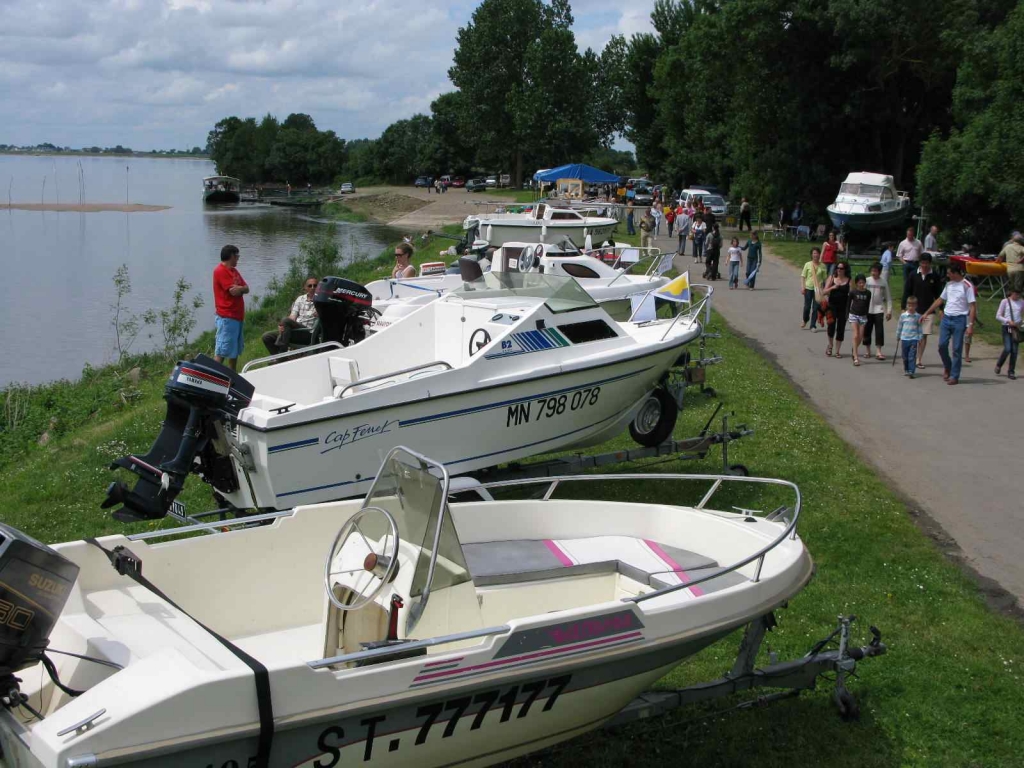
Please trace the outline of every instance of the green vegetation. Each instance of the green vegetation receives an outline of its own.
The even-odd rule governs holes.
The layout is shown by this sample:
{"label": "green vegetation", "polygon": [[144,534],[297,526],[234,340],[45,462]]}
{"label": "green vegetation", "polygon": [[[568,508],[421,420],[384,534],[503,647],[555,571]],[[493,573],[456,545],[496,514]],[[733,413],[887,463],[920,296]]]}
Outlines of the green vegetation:
{"label": "green vegetation", "polygon": [[[1001,346],[1002,342],[1000,325],[995,317],[1001,297],[989,300],[979,295],[977,312],[978,324],[975,333],[976,337],[994,345]],[[810,249],[816,246],[820,247],[820,243],[769,240],[764,243],[767,250],[801,268],[810,258]],[[904,283],[901,263],[894,262],[890,274],[890,286],[893,296],[893,306],[894,317],[898,317]],[[853,276],[860,274],[869,275],[870,262],[855,262],[850,266]],[[798,304],[794,304],[794,318],[798,313]],[[794,280],[794,292],[796,284]]]}
{"label": "green vegetation", "polygon": [[[788,766],[795,764],[851,767],[906,765],[995,766],[1015,764],[1024,744],[1024,700],[1019,696],[1024,658],[1024,635],[1013,621],[990,612],[973,583],[916,528],[905,505],[850,450],[771,365],[716,317],[724,336],[711,344],[727,361],[708,373],[725,407],[756,430],[755,435],[731,446],[731,461],[747,463],[753,473],[790,479],[799,484],[805,499],[800,531],[819,567],[814,581],[779,614],[781,624],[767,639],[783,659],[798,656],[830,630],[838,613],[860,615],[859,631],[866,636],[869,622],[883,628],[890,655],[864,663],[851,687],[860,700],[863,718],[857,724],[843,724],[833,711],[828,685],[799,699],[703,720],[734,700],[686,710],[674,716],[587,737],[521,763],[620,765],[674,764],[681,753],[693,764]],[[116,524],[98,505],[111,475],[105,467],[114,457],[148,448],[163,417],[162,389],[169,366],[165,360],[136,358],[143,370],[136,397],[124,403],[117,393],[126,380],[122,369],[90,370],[79,384],[60,383],[32,392],[27,415],[35,427],[16,430],[25,440],[0,445],[0,495],[5,501],[4,520],[48,542],[144,527]],[[328,231],[307,243],[289,271],[247,317],[247,359],[260,355],[258,337],[290,304],[306,272],[336,271],[337,250]],[[686,685],[726,671],[738,642],[736,634],[669,675],[660,686]],[[630,485],[602,484],[586,492],[609,497],[679,503],[689,497],[670,484],[638,483]],[[690,390],[675,435],[694,435],[711,415],[716,402]],[[368,281],[386,272],[392,260],[388,252],[340,270],[353,280]],[[655,472],[719,471],[718,450],[701,462],[647,464]],[[193,479],[182,498],[193,511],[210,507],[209,495],[201,482]],[[35,442],[50,412],[62,414],[52,439],[43,447]],[[418,243],[417,261],[430,260],[445,241]],[[602,451],[631,446],[628,434],[589,450]],[[203,334],[192,349],[210,351],[211,335]],[[722,502],[751,506],[744,495],[732,495]]]}
{"label": "green vegetation", "polygon": [[341,202],[331,202],[323,205],[320,210],[322,216],[344,222],[355,223],[360,223],[369,221],[369,217],[362,213],[354,210]]}
{"label": "green vegetation", "polygon": [[480,194],[489,199],[498,198],[507,199],[519,203],[532,203],[537,199],[537,195],[531,190],[503,189],[489,189]]}

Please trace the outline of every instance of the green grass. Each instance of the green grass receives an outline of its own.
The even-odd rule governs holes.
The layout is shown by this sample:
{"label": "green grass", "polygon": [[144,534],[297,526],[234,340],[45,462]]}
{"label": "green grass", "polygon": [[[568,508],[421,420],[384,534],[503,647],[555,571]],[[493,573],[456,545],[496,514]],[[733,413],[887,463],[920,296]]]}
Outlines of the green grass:
{"label": "green grass", "polygon": [[[978,324],[975,335],[986,342],[998,346],[1002,346],[1001,327],[995,316],[1000,299],[986,299],[979,296],[977,314]],[[817,243],[786,241],[777,241],[769,239],[764,241],[765,248],[780,257],[799,267],[803,266],[810,258],[810,248],[821,245]],[[890,287],[893,295],[894,317],[898,316],[904,283],[901,263],[893,262],[890,274]],[[869,262],[855,261],[851,266],[852,275],[862,274],[869,275]]]}
{"label": "green grass", "polygon": [[536,201],[536,194],[531,190],[521,190],[493,188],[488,188],[485,192],[479,193],[487,198],[492,198],[496,197],[510,200],[520,203],[531,203]]}
{"label": "green grass", "polygon": [[[1024,633],[1018,624],[989,610],[974,584],[917,529],[904,503],[864,464],[770,363],[716,317],[723,338],[711,342],[711,350],[725,356],[725,363],[709,370],[709,380],[726,408],[757,431],[731,447],[730,461],[745,463],[754,474],[792,479],[805,495],[799,532],[817,562],[817,577],[779,614],[780,624],[767,641],[784,659],[799,656],[832,628],[837,614],[858,614],[857,632],[866,637],[868,623],[882,628],[890,654],[862,664],[851,688],[862,706],[860,723],[842,724],[831,705],[829,686],[767,709],[742,710],[725,716],[714,714],[732,701],[695,707],[661,719],[585,737],[519,762],[525,765],[668,766],[681,764],[712,766],[757,765],[761,767],[828,766],[1017,766],[1024,746],[1022,679]],[[168,363],[139,385],[141,396],[126,407],[113,405],[42,447],[32,441],[19,460],[0,467],[0,496],[4,501],[3,520],[48,542],[145,527],[117,525],[98,506],[110,476],[105,464],[128,451],[146,450],[157,432],[164,410],[160,397]],[[735,634],[666,676],[660,686],[681,686],[720,675],[729,668],[739,639]],[[587,492],[607,497],[680,503],[693,496],[662,483],[596,483]],[[690,436],[702,429],[717,401],[690,390],[675,435]],[[293,297],[287,291],[247,317],[247,358],[259,355],[257,336]],[[647,465],[652,472],[715,472],[721,468],[718,449],[702,461]],[[385,272],[392,259],[387,255],[360,262],[345,273],[363,282]],[[193,479],[182,498],[193,511],[210,507],[204,484]],[[735,493],[722,497],[722,503],[770,509],[776,501]],[[428,260],[445,241],[418,245],[417,260]],[[626,434],[590,451],[630,447]],[[609,471],[638,471],[643,465],[626,465]]]}
{"label": "green grass", "polygon": [[362,223],[370,220],[368,216],[360,212],[355,210],[340,202],[330,202],[323,205],[320,212],[322,216],[339,221],[353,223]]}

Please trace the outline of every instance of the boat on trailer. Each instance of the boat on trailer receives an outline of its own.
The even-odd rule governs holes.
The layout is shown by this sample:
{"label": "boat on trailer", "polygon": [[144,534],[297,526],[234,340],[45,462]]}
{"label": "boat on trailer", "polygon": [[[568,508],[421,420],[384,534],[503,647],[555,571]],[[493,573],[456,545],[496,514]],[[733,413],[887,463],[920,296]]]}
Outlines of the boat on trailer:
{"label": "boat on trailer", "polygon": [[[558,245],[533,243],[511,242],[503,245],[488,254],[489,271],[493,273],[522,273],[533,272],[574,278],[597,303],[627,300],[630,295],[656,290],[669,282],[664,274],[672,265],[672,254],[662,254],[659,248],[642,248],[630,246],[610,246],[585,252],[579,250],[569,242]],[[374,281],[364,286],[372,296],[373,307],[380,313],[371,320],[370,329],[380,330],[405,317],[420,306],[462,286],[467,277],[473,278],[472,271],[467,275],[464,268],[461,273],[432,275],[398,279],[392,278]],[[481,262],[471,259],[468,263],[459,261],[471,270]]]}
{"label": "boat on trailer", "polygon": [[[4,626],[0,668],[9,706],[0,707],[0,739],[6,759],[26,768],[132,765],[154,768],[185,765],[244,766],[404,766],[489,765],[572,738],[606,723],[669,670],[738,627],[767,627],[764,617],[798,593],[812,576],[812,559],[796,531],[802,502],[796,485],[781,480],[709,475],[640,475],[546,478],[535,497],[448,503],[449,477],[446,465],[401,447],[389,451],[365,499],[308,506],[266,515],[268,524],[218,532],[236,522],[58,544],[52,549],[1,526],[0,569],[8,578],[0,590],[18,611],[35,609],[41,620],[30,627]],[[567,499],[565,489],[591,482],[638,485],[644,498],[693,499],[688,503],[600,501],[590,491]],[[777,508],[770,513],[712,505],[717,494],[739,492],[746,503],[759,488]],[[731,691],[759,685],[787,685],[782,675],[757,672],[752,669],[725,683]],[[783,670],[789,678],[811,670],[810,686],[820,670],[819,648]],[[487,492],[497,495],[538,480],[491,484]],[[847,656],[830,664],[840,675],[853,671]]]}
{"label": "boat on trailer", "polygon": [[457,475],[539,454],[599,443],[627,429],[641,445],[658,445],[672,433],[679,404],[666,386],[670,370],[684,359],[686,345],[701,336],[708,297],[691,304],[676,304],[677,315],[640,322],[615,320],[572,278],[545,273],[490,273],[419,308],[404,319],[346,348],[336,343],[267,359],[264,368],[246,367],[240,375],[206,357],[177,364],[166,387],[167,417],[149,454],[119,458],[114,465],[132,471],[138,478],[134,489],[112,482],[104,507],[122,505],[124,519],[163,518],[191,472],[212,485],[222,505],[239,509],[279,509],[366,493],[384,453],[400,443],[431,455]]}
{"label": "boat on trailer", "polygon": [[567,237],[582,245],[588,236],[595,242],[602,242],[610,237],[618,224],[618,219],[595,215],[595,211],[575,209],[567,206],[559,206],[548,203],[536,203],[531,210],[518,213],[507,212],[469,215],[462,226],[467,230],[477,228],[478,236],[486,240],[493,246],[500,246],[510,242],[524,241],[534,243],[558,243]]}
{"label": "boat on trailer", "polygon": [[836,200],[827,207],[827,212],[835,227],[855,232],[878,232],[898,228],[910,215],[910,193],[897,190],[892,175],[864,172],[850,173],[842,184]]}
{"label": "boat on trailer", "polygon": [[228,176],[212,176],[203,178],[203,195],[204,203],[214,204],[219,203],[238,203],[241,198],[241,180]]}

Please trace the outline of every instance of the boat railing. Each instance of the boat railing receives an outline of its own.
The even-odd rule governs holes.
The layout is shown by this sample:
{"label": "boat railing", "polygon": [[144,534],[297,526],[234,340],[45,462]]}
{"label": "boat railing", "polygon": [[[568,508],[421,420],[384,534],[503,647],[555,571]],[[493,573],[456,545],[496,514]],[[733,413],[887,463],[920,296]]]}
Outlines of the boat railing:
{"label": "boat railing", "polygon": [[613,284],[626,273],[637,274],[631,271],[641,264],[648,262],[646,270],[643,274],[649,276],[656,272],[661,262],[659,257],[663,255],[660,248],[625,245],[614,245],[616,246],[598,247],[583,251],[585,255],[599,260],[615,269],[623,269],[609,284]]}
{"label": "boat railing", "polygon": [[319,344],[300,347],[295,349],[273,355],[267,356],[250,361],[243,366],[242,373],[246,373],[258,366],[262,366],[287,360],[309,356],[312,351],[318,354],[331,349],[344,349],[343,345],[336,341],[328,341]]}
{"label": "boat railing", "polygon": [[[798,486],[791,482],[779,479],[728,475],[698,474],[629,473],[608,475],[570,475],[554,477],[513,479],[480,484],[473,487],[486,490],[531,485],[548,485],[539,500],[549,501],[561,484],[572,482],[597,482],[630,480],[651,481],[663,480],[676,481],[706,481],[712,483],[694,509],[703,510],[725,483],[774,485],[792,490],[795,497],[793,509],[783,506],[767,514],[766,519],[773,521],[783,520],[787,523],[775,539],[763,547],[729,566],[718,568],[708,575],[679,584],[667,586],[650,592],[621,599],[625,602],[639,603],[681,590],[691,588],[742,568],[756,562],[754,573],[748,580],[752,583],[759,583],[766,556],[788,539],[796,540],[797,526],[802,504],[802,497]],[[753,516],[756,510],[742,509],[737,513],[721,511],[722,515]]]}
{"label": "boat railing", "polygon": [[[691,292],[697,290],[705,294],[698,302],[681,302],[686,308],[682,311],[677,312],[666,329],[661,339],[663,341],[681,319],[692,321],[701,319],[702,314],[704,326],[710,325],[712,299],[714,287],[704,284],[691,284],[689,287]],[[626,322],[634,322],[634,318],[647,299],[653,292],[656,296],[656,288],[643,293],[644,298],[637,305]],[[649,322],[658,322],[656,319]]]}
{"label": "boat railing", "polygon": [[345,386],[336,397],[341,400],[349,390],[364,387],[368,385],[377,385],[369,387],[372,389],[389,384],[397,383],[399,377],[416,378],[415,373],[420,372],[427,373],[431,368],[440,367],[440,371],[452,370],[452,365],[444,361],[435,361],[383,374],[354,382]]}

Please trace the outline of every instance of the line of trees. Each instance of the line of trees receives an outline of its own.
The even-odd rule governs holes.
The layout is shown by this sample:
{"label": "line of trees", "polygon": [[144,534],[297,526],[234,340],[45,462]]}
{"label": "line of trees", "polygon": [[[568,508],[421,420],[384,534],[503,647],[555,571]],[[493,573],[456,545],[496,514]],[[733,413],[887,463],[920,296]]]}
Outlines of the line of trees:
{"label": "line of trees", "polygon": [[[449,77],[456,89],[434,100],[430,113],[396,121],[377,138],[347,142],[316,129],[308,115],[290,115],[285,121],[226,118],[210,133],[210,152],[221,171],[254,181],[378,180],[403,183],[420,174],[510,171],[517,183],[533,169],[579,160],[621,173],[644,167],[654,179],[676,186],[710,182],[767,210],[800,201],[819,221],[847,172],[862,170],[889,173],[937,218],[978,243],[1002,238],[1009,223],[1024,217],[1022,125],[1016,114],[1023,95],[1024,0],[739,0],[656,0],[652,16],[655,33],[613,37],[600,53],[577,49],[569,0],[483,0],[459,32]],[[636,158],[609,149],[619,133],[636,145]]]}

